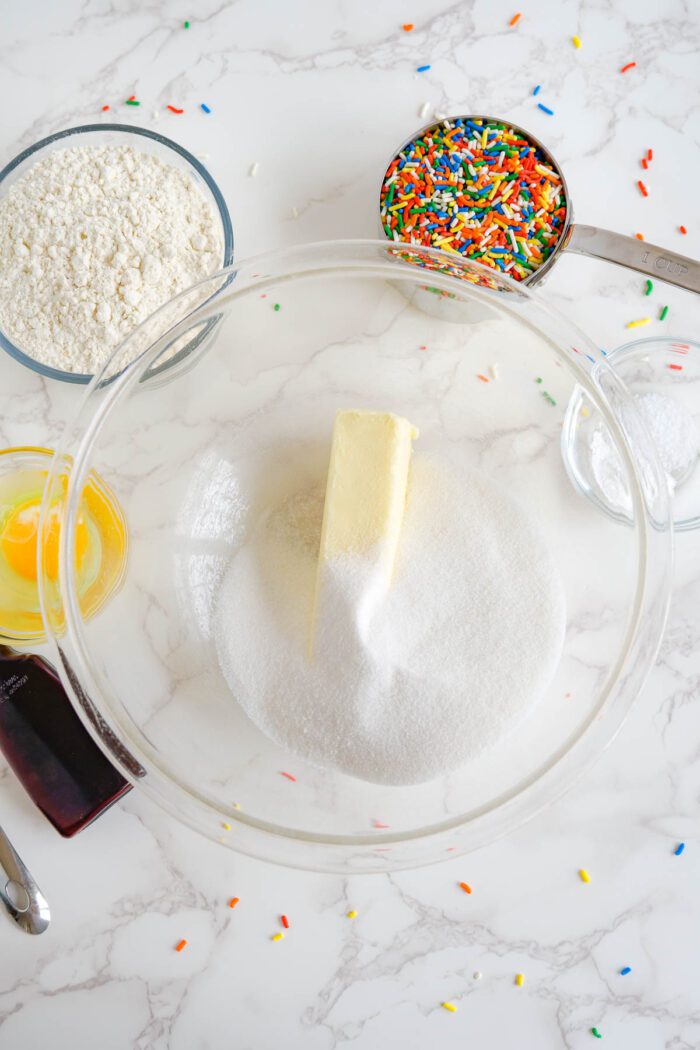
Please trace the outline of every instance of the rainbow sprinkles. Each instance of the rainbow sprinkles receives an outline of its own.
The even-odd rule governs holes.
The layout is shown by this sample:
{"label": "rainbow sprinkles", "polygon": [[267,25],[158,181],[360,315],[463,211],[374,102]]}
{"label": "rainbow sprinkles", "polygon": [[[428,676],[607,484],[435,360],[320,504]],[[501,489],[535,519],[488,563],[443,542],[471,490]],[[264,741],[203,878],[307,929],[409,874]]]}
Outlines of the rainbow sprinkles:
{"label": "rainbow sprinkles", "polygon": [[380,198],[381,220],[386,235],[395,241],[440,248],[508,274],[517,281],[524,281],[548,259],[558,243],[566,226],[567,205],[560,176],[549,162],[546,154],[520,131],[502,122],[456,117],[436,123],[405,146],[389,165],[383,181]]}

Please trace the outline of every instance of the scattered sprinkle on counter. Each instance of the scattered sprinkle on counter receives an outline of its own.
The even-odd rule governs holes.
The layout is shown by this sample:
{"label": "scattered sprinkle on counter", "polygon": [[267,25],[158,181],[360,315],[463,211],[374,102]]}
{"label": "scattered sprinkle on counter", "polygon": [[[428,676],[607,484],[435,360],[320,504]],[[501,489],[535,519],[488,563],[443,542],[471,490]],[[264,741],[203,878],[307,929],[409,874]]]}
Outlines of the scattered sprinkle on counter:
{"label": "scattered sprinkle on counter", "polygon": [[620,69],[620,73],[625,73],[631,69],[636,67],[637,64],[635,60],[626,64]]}
{"label": "scattered sprinkle on counter", "polygon": [[175,947],[175,951],[179,953],[187,946],[188,942],[186,939],[181,939]]}
{"label": "scattered sprinkle on counter", "polygon": [[525,976],[522,972],[515,975],[515,982],[516,986],[521,987],[525,984]]}
{"label": "scattered sprinkle on counter", "polygon": [[573,46],[577,49],[581,49],[582,45],[582,43],[580,39],[577,35],[573,35],[575,36],[572,36],[572,40]]}
{"label": "scattered sprinkle on counter", "polygon": [[183,27],[185,29],[189,29],[190,27],[190,22],[186,20],[185,22],[184,20]]}
{"label": "scattered sprinkle on counter", "polygon": [[431,110],[432,106],[430,102],[426,101],[421,107],[419,111],[419,116],[421,120],[427,118]]}
{"label": "scattered sprinkle on counter", "polygon": [[274,942],[278,942],[284,939],[284,933],[280,931],[278,931],[278,932],[272,935],[271,940]]}
{"label": "scattered sprinkle on counter", "polygon": [[496,381],[500,378],[499,364],[495,363],[489,367],[489,370],[491,378]]}
{"label": "scattered sprinkle on counter", "polygon": [[474,980],[481,980],[483,975],[481,971],[475,971],[473,975]]}
{"label": "scattered sprinkle on counter", "polygon": [[449,1012],[453,1013],[457,1012],[457,1007],[454,1003],[447,1001],[441,1003],[442,1007]]}
{"label": "scattered sprinkle on counter", "polygon": [[641,241],[644,241],[644,237],[643,234],[639,233],[635,233],[635,238]]}
{"label": "scattered sprinkle on counter", "polygon": [[596,1027],[592,1027],[591,1030],[592,1035],[597,1038],[600,1039],[603,1037]]}
{"label": "scattered sprinkle on counter", "polygon": [[204,103],[200,103],[200,107],[205,113],[209,114],[212,112],[210,107],[206,104]]}
{"label": "scattered sprinkle on counter", "polygon": [[169,103],[166,107],[169,111],[175,114],[180,115],[184,113],[184,109],[175,107]]}
{"label": "scattered sprinkle on counter", "polygon": [[237,905],[239,902],[240,898],[236,897],[232,897],[229,901],[228,905],[230,909],[234,909]]}
{"label": "scattered sprinkle on counter", "polygon": [[372,819],[372,827],[376,829],[389,829],[391,826],[376,819]]}
{"label": "scattered sprinkle on counter", "polygon": [[680,225],[679,228],[679,232],[683,235],[687,235],[687,229],[684,225]]}
{"label": "scattered sprinkle on counter", "polygon": [[347,918],[350,919],[354,919],[356,918],[358,914],[356,910],[351,910],[347,912]]}
{"label": "scattered sprinkle on counter", "polygon": [[535,378],[535,382],[536,384],[540,384],[543,382],[542,377],[537,377]]}
{"label": "scattered sprinkle on counter", "polygon": [[670,363],[667,367],[671,370],[675,371],[679,371],[683,370],[683,366],[678,364]]}
{"label": "scattered sprinkle on counter", "polygon": [[537,105],[539,109],[548,115],[554,115],[554,111],[542,103],[538,103]]}
{"label": "scattered sprinkle on counter", "polygon": [[280,775],[293,782],[296,782],[296,777],[290,773],[285,771],[281,771]]}
{"label": "scattered sprinkle on counter", "polygon": [[140,106],[140,101],[139,101],[134,97],[136,96],[132,96],[126,100],[125,103],[127,105],[136,106]]}
{"label": "scattered sprinkle on counter", "polygon": [[586,883],[590,883],[590,875],[586,869],[579,869],[578,873],[580,878],[582,882]]}
{"label": "scattered sprinkle on counter", "polygon": [[667,305],[662,308],[659,316],[659,320],[661,321],[665,320],[669,310],[669,308]]}
{"label": "scattered sprinkle on counter", "polygon": [[425,72],[431,69],[431,65],[430,64],[427,64],[417,67],[416,72],[420,73]]}
{"label": "scattered sprinkle on counter", "polygon": [[631,329],[633,328],[645,326],[651,322],[651,318],[647,317],[636,320],[631,321],[626,324],[626,328]]}
{"label": "scattered sprinkle on counter", "polygon": [[625,976],[632,972],[631,971],[632,968],[629,966],[624,966],[620,971],[620,975]]}
{"label": "scattered sprinkle on counter", "polygon": [[684,852],[685,848],[685,842],[680,842],[674,851],[674,856],[680,856]]}
{"label": "scattered sprinkle on counter", "polygon": [[289,929],[290,928],[290,924],[288,919],[286,915],[282,914],[284,915],[281,915],[280,920],[282,924],[285,929]]}
{"label": "scattered sprinkle on counter", "polygon": [[101,110],[102,112],[106,112],[109,111],[110,107],[107,103],[106,105],[103,105]]}
{"label": "scattered sprinkle on counter", "polygon": [[653,290],[653,283],[651,279],[647,279],[646,283],[645,296],[649,296]]}
{"label": "scattered sprinkle on counter", "polygon": [[412,31],[414,27],[414,23],[407,23],[402,25],[402,29],[406,32],[408,32]]}
{"label": "scattered sprinkle on counter", "polygon": [[484,375],[481,373],[477,373],[476,376],[479,380],[485,383],[489,383],[489,378]]}
{"label": "scattered sprinkle on counter", "polygon": [[507,274],[519,282],[529,276],[550,256],[563,232],[567,208],[559,174],[549,165],[542,149],[503,122],[459,118],[440,121],[415,138],[393,159],[386,172],[381,191],[381,222],[389,239],[440,248]]}
{"label": "scattered sprinkle on counter", "polygon": [[536,97],[539,93],[541,89],[541,85],[537,85],[533,90],[532,95]]}
{"label": "scattered sprinkle on counter", "polygon": [[279,312],[281,308],[281,306],[279,303],[275,303],[273,308],[275,312]]}
{"label": "scattered sprinkle on counter", "polygon": [[251,166],[249,170],[249,176],[254,178],[257,174],[259,169],[259,162],[255,161]]}
{"label": "scattered sprinkle on counter", "polygon": [[653,159],[653,151],[650,147],[647,151],[647,159],[650,163]]}
{"label": "scattered sprinkle on counter", "polygon": [[517,25],[523,15],[521,13],[517,13],[509,20],[509,27],[513,27]]}
{"label": "scattered sprinkle on counter", "polygon": [[461,882],[460,881],[459,886],[465,893],[470,894],[472,893],[472,889],[471,889],[470,885],[465,882]]}
{"label": "scattered sprinkle on counter", "polygon": [[640,191],[644,197],[648,197],[648,190],[645,184],[641,180],[637,180],[637,185]]}
{"label": "scattered sprinkle on counter", "polygon": [[225,821],[222,825],[222,826],[224,830],[229,831],[231,830],[231,825]]}

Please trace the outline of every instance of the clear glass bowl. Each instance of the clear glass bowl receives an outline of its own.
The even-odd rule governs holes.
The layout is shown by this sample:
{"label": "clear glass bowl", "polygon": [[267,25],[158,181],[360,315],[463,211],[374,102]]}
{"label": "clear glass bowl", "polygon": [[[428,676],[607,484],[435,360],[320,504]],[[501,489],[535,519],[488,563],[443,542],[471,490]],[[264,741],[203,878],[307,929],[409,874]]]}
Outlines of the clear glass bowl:
{"label": "clear glass bowl", "polygon": [[[697,387],[700,380],[700,343],[694,340],[654,337],[633,341],[607,354],[607,360],[647,414],[646,422],[652,439],[659,447],[662,463],[666,460],[668,480],[673,496],[672,506],[675,530],[679,532],[700,528],[700,398]],[[623,521],[629,519],[631,501],[623,475],[624,471],[612,449],[606,425],[583,389],[576,389],[572,395],[562,432],[562,451],[568,472],[574,485],[602,511]]]}
{"label": "clear glass bowl", "polygon": [[[6,195],[12,184],[24,176],[29,168],[52,152],[74,146],[131,145],[143,152],[154,155],[174,167],[187,172],[211,204],[214,212],[220,219],[224,246],[222,266],[229,266],[233,260],[234,242],[231,221],[227,206],[218,186],[203,164],[179,144],[153,131],[129,125],[100,123],[70,128],[53,134],[31,145],[9,162],[0,173],[0,200]],[[22,364],[43,376],[65,382],[86,385],[93,376],[53,368],[42,363],[17,346],[0,329],[0,347]],[[168,360],[168,367],[175,362]]]}
{"label": "clear glass bowl", "polygon": [[[235,850],[289,865],[332,871],[374,871],[425,864],[477,847],[532,816],[574,781],[616,735],[653,662],[666,620],[673,546],[668,497],[660,464],[623,383],[583,336],[537,293],[441,252],[357,241],[302,246],[244,262],[205,282],[206,302],[192,311],[187,293],[150,319],[151,347],[121,371],[131,352],[128,339],[93,383],[55,458],[53,473],[69,472],[57,585],[42,574],[42,607],[61,677],[89,731],[124,774],[179,819]],[[420,430],[424,448],[445,449],[501,483],[535,518],[555,559],[566,593],[568,623],[561,661],[551,686],[531,715],[511,734],[458,772],[412,787],[379,786],[318,768],[272,743],[244,716],[219,668],[211,624],[220,580],[253,515],[270,497],[284,495],[291,462],[324,480],[334,413],[346,407],[386,409],[407,416]],[[78,492],[88,471],[96,470],[119,499],[130,533],[129,561],[123,588],[93,620],[82,621],[67,553],[71,548]],[[627,471],[635,510],[628,525],[602,515],[572,487],[561,460],[560,431],[568,398],[578,384],[606,419]],[[174,340],[204,333],[184,372],[151,378]],[[651,497],[636,478],[640,462],[659,483]],[[455,267],[474,282],[457,279]]]}

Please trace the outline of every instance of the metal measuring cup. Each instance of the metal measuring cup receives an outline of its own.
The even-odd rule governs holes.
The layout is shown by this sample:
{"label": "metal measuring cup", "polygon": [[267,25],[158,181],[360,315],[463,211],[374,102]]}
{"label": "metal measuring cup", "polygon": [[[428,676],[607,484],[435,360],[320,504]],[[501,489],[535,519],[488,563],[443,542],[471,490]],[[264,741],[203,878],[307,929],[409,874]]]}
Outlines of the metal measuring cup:
{"label": "metal measuring cup", "polygon": [[[444,122],[459,120],[504,124],[541,151],[542,155],[559,177],[566,208],[566,216],[561,234],[551,253],[544,263],[519,283],[531,286],[542,280],[551,269],[561,253],[566,252],[595,257],[635,270],[649,277],[654,277],[693,292],[700,293],[700,263],[670,250],[611,231],[573,222],[573,206],[562,170],[550,151],[536,138],[517,124],[504,119],[480,115],[456,115],[439,120],[434,120],[408,138],[392,155],[389,164],[413,141]],[[387,237],[380,215],[379,220],[383,236],[392,243]],[[386,176],[387,164],[382,180],[382,187]]]}

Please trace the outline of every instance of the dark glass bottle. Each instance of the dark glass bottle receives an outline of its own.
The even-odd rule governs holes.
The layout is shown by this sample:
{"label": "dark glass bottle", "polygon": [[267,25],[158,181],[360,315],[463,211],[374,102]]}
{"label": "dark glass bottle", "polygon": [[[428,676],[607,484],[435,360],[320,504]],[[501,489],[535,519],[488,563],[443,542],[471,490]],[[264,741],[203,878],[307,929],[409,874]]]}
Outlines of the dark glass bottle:
{"label": "dark glass bottle", "polygon": [[130,789],[130,785],[110,763],[89,735],[72,706],[55,671],[47,662],[37,655],[20,653],[0,644],[0,749],[32,800],[61,834],[68,837],[79,832]]}

